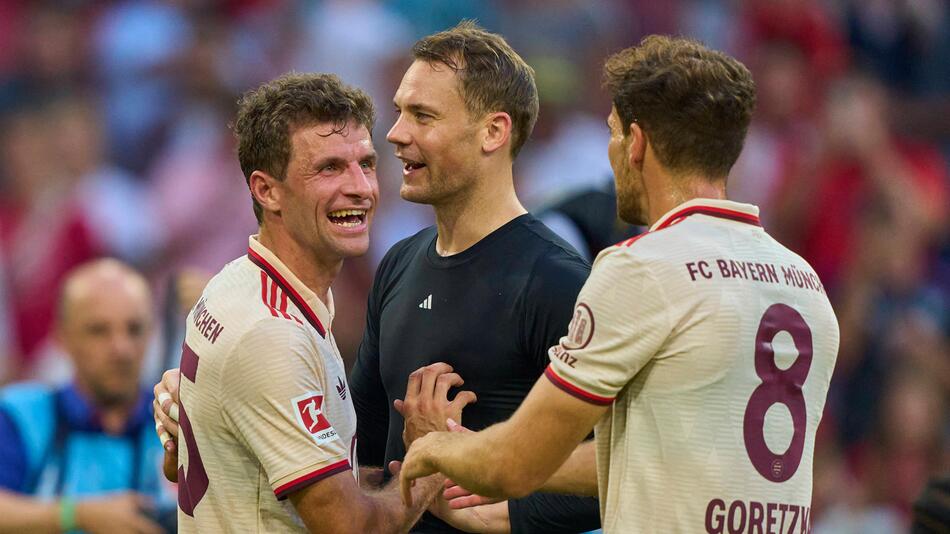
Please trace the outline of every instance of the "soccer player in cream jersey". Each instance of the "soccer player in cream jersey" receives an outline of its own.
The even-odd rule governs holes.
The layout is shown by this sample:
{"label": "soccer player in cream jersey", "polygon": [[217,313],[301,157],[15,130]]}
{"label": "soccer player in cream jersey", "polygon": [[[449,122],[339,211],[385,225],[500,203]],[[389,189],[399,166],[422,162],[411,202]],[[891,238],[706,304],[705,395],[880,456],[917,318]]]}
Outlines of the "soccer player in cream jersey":
{"label": "soccer player in cream jersey", "polygon": [[[394,485],[368,494],[360,490],[355,438],[356,420],[343,363],[332,336],[333,300],[329,287],[346,258],[366,253],[368,232],[378,197],[374,151],[370,134],[374,120],[373,106],[365,92],[343,85],[333,74],[286,75],[249,93],[241,102],[235,127],[240,162],[249,186],[261,233],[250,237],[247,254],[231,262],[212,279],[188,317],[181,364],[179,464],[178,468],[180,532],[404,532],[414,523],[441,487],[441,479],[431,478],[417,488],[418,505],[404,508]],[[444,428],[445,415],[416,418],[405,429],[408,442],[424,428]],[[446,410],[458,414],[472,394],[463,392]],[[461,381],[450,372],[438,378],[445,390]],[[416,374],[417,380],[434,384],[435,372]]]}
{"label": "soccer player in cream jersey", "polygon": [[[550,351],[551,365],[511,419],[477,433],[434,432],[416,441],[408,451],[401,473],[407,502],[413,502],[409,481],[439,471],[470,491],[492,497],[523,495],[538,488],[599,495],[606,533],[661,532],[809,532],[814,441],[837,354],[839,335],[836,319],[820,281],[806,262],[770,237],[760,225],[757,207],[726,200],[726,178],[740,151],[754,105],[754,86],[748,70],[735,59],[690,40],[653,36],[607,60],[604,73],[613,104],[607,123],[612,135],[608,150],[617,185],[619,215],[628,222],[651,225],[648,233],[603,250],[579,296],[569,331]],[[592,456],[576,448],[593,427],[596,435],[596,484]]]}

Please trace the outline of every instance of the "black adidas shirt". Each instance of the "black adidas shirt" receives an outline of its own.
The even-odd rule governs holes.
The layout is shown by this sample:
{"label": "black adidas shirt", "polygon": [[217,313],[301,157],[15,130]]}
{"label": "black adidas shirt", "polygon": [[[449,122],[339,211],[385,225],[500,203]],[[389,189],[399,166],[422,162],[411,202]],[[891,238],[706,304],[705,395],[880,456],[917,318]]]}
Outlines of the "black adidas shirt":
{"label": "black adidas shirt", "polygon": [[[479,400],[463,410],[463,425],[476,431],[510,418],[548,364],[547,350],[566,332],[578,292],[589,274],[590,266],[568,245],[534,217],[528,214],[515,218],[463,252],[444,258],[436,253],[437,230],[432,226],[394,245],[380,264],[369,296],[366,331],[349,381],[358,420],[358,458],[363,465],[388,465],[388,461],[404,459],[405,449],[402,441],[403,419],[393,407],[393,400],[404,398],[408,375],[420,367],[441,361],[448,363],[465,381],[464,388],[475,392]],[[581,532],[599,527],[597,499],[537,494],[509,503],[512,532]],[[436,533],[459,532],[427,513],[412,532]]]}

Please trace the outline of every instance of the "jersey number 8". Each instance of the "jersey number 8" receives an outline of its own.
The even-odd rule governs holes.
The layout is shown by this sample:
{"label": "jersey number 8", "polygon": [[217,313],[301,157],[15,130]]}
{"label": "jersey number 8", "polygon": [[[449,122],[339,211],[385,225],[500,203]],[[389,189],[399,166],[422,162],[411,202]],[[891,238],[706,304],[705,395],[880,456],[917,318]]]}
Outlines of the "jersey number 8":
{"label": "jersey number 8", "polygon": [[[805,441],[806,419],[806,404],[802,388],[812,363],[813,347],[811,331],[800,313],[788,305],[778,303],[769,307],[761,318],[756,337],[754,359],[755,370],[762,383],[753,391],[746,407],[743,424],[744,442],[748,456],[756,470],[766,479],[778,483],[785,482],[795,474],[802,458]],[[788,449],[783,454],[777,454],[771,450],[765,440],[764,429],[766,412],[775,404],[784,404],[792,415],[793,433]],[[799,356],[785,371],[776,365],[773,339],[782,330],[790,334]]]}

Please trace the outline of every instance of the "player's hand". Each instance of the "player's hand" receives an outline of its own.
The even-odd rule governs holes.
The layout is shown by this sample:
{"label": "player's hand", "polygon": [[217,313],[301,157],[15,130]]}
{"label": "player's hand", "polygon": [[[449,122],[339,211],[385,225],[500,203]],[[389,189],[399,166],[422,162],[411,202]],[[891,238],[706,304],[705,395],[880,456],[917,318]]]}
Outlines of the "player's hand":
{"label": "player's hand", "polygon": [[445,432],[431,432],[416,440],[412,443],[401,465],[390,465],[390,471],[398,470],[403,501],[407,507],[411,507],[413,502],[411,489],[415,480],[439,472],[435,462],[436,453],[440,448],[445,436],[450,436]]}
{"label": "player's hand", "polygon": [[83,500],[76,503],[76,521],[79,529],[90,534],[163,534],[163,530],[160,526],[145,515],[142,510],[151,506],[148,498],[140,494],[130,492],[117,494],[101,498]]}
{"label": "player's hand", "polygon": [[178,425],[180,370],[176,368],[165,371],[160,382],[154,386],[153,413],[156,425],[156,432],[163,446],[168,453],[177,454],[177,438],[179,429]]}
{"label": "player's hand", "polygon": [[450,479],[445,480],[442,498],[446,502],[448,507],[455,510],[470,508],[500,502],[504,500],[499,498],[491,498],[475,494],[468,490],[456,484]]}
{"label": "player's hand", "polygon": [[449,388],[463,386],[464,380],[457,374],[452,372],[452,366],[440,362],[419,369],[410,374],[407,385],[405,400],[394,400],[394,407],[403,417],[405,421],[403,436],[406,447],[421,436],[434,431],[443,431],[447,429],[446,421],[450,418],[460,422],[462,410],[465,406],[477,400],[476,395],[469,390],[458,392],[452,401],[447,400]]}
{"label": "player's hand", "polygon": [[[456,484],[450,479],[445,480],[442,498],[445,504],[442,508],[447,507],[453,509],[462,509],[496,503],[505,501],[503,499],[491,498],[477,495],[466,489]],[[465,433],[472,433],[471,430],[457,423],[450,418],[447,422],[447,426],[450,432]]]}
{"label": "player's hand", "polygon": [[427,510],[434,515],[457,529],[467,532],[490,534],[507,534],[511,532],[508,505],[507,501],[501,501],[484,506],[479,506],[460,509],[454,509],[449,502],[441,498],[435,498]]}

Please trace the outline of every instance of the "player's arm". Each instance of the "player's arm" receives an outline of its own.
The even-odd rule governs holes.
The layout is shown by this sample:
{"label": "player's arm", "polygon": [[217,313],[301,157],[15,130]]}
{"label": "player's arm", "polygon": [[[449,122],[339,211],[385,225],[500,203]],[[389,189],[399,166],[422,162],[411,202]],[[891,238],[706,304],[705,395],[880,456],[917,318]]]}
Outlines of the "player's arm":
{"label": "player's arm", "polygon": [[543,485],[540,489],[545,492],[575,495],[598,496],[598,484],[596,470],[596,447],[593,439],[583,442],[574,449],[568,458]]}
{"label": "player's arm", "polygon": [[293,493],[288,496],[310,532],[322,534],[364,533],[369,532],[384,534],[407,532],[419,518],[442,487],[443,478],[437,475],[420,479],[412,489],[413,505],[406,508],[400,500],[398,484],[395,480],[377,492],[363,492],[349,472],[343,472],[327,478]]}
{"label": "player's arm", "polygon": [[[542,377],[536,384],[512,418],[478,433],[436,432],[419,439],[408,451],[400,477],[403,484],[404,497],[409,502],[412,496],[408,491],[412,479],[440,471],[458,484],[478,494],[493,497],[520,497],[539,489],[572,454],[606,410],[607,406],[585,402],[566,393]],[[583,481],[567,480],[568,471],[559,483],[571,488],[576,493],[585,486]]]}
{"label": "player's arm", "polygon": [[[386,265],[381,263],[368,298],[366,324],[363,336],[353,368],[350,372],[348,381],[357,418],[357,452],[361,462],[378,470],[365,479],[370,485],[375,481],[382,484],[383,476],[382,468],[385,458],[389,421],[390,405],[380,372],[378,331],[379,327],[379,302],[381,295],[380,280]],[[361,482],[364,480],[361,473]]]}
{"label": "player's arm", "polygon": [[[401,474],[404,489],[414,477],[441,472],[463,487],[489,497],[519,496],[541,487],[572,454],[617,395],[658,352],[673,328],[668,314],[669,303],[657,278],[646,263],[633,254],[629,248],[618,247],[600,254],[589,279],[580,293],[569,333],[550,351],[551,364],[510,420],[474,434],[433,433],[417,441],[406,455]],[[590,472],[581,482],[570,465],[555,482],[574,493],[585,487],[590,490]],[[579,466],[585,465],[583,451],[578,454]]]}

